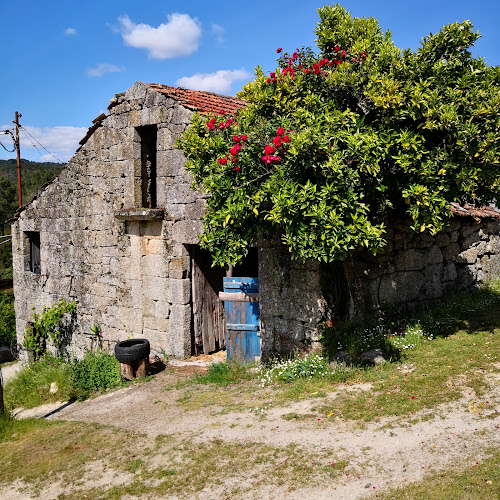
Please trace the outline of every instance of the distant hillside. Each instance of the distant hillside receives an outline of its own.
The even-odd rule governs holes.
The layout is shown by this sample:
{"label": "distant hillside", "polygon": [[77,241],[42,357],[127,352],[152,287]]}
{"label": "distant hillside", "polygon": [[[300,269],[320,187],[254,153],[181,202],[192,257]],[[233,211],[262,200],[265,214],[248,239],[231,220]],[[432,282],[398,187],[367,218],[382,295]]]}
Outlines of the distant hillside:
{"label": "distant hillside", "polygon": [[[0,235],[10,232],[9,226],[4,223],[14,215],[18,207],[17,184],[17,161],[14,159],[10,160],[0,160]],[[33,162],[23,159],[21,162],[23,204],[29,203],[41,187],[58,175],[61,170],[65,165],[56,163],[44,162]],[[0,246],[0,278],[12,278],[12,260],[11,245],[6,243]]]}
{"label": "distant hillside", "polygon": [[[33,162],[25,159],[21,159],[21,170],[22,174],[29,174],[38,170],[52,173],[52,178],[57,175],[65,164],[49,162]],[[8,160],[0,160],[0,175],[12,181],[17,183],[17,163],[16,159],[10,159]]]}

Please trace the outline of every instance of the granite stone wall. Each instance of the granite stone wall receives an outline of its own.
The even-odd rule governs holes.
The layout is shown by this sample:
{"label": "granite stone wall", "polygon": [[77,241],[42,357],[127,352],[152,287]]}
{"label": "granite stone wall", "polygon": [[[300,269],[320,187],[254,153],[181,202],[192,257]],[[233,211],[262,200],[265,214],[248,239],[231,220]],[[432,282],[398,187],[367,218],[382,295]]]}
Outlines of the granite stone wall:
{"label": "granite stone wall", "polygon": [[[134,337],[147,337],[153,348],[168,355],[185,356],[191,350],[190,261],[185,243],[197,243],[197,235],[202,229],[200,218],[205,203],[201,196],[190,189],[191,178],[184,168],[184,156],[175,146],[175,141],[190,122],[193,112],[138,82],[127,93],[112,100],[107,117],[102,117],[95,130],[55,181],[50,184],[22,212],[13,226],[14,282],[18,343],[22,344],[24,334],[34,310],[53,305],[63,298],[77,301],[77,319],[70,351],[80,356],[90,344],[90,337],[86,334],[95,323],[101,327],[106,346],[112,349],[116,341]],[[157,126],[157,156],[158,210],[141,208],[141,145],[137,126]],[[28,236],[31,231],[40,233],[41,274],[29,272],[30,251]]]}
{"label": "granite stone wall", "polygon": [[403,313],[412,313],[423,309],[459,292],[466,291],[483,282],[500,276],[500,219],[476,219],[472,217],[455,217],[444,231],[435,236],[424,233],[415,233],[406,223],[398,224],[387,232],[388,244],[376,257],[366,253],[356,253],[350,261],[325,265],[315,262],[291,261],[286,249],[277,242],[260,243],[259,260],[262,350],[264,359],[273,354],[289,354],[296,349],[318,346],[319,336],[326,321],[347,318],[364,321],[376,320],[386,308]]}

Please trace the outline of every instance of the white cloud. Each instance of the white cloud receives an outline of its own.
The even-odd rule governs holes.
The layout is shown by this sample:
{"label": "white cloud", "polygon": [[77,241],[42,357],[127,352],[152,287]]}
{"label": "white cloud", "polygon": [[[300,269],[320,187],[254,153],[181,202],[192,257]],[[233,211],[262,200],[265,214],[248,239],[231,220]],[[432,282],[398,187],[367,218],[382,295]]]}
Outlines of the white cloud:
{"label": "white cloud", "polygon": [[222,46],[225,42],[224,34],[225,30],[222,26],[216,24],[212,24],[211,29],[212,34],[215,39],[216,43],[218,46]]}
{"label": "white cloud", "polygon": [[[88,129],[84,127],[58,126],[54,127],[45,127],[41,128],[37,127],[25,126],[26,130],[33,138],[21,129],[20,132],[20,139],[21,157],[33,161],[49,161],[56,162],[59,160],[64,162],[69,160],[74,154],[79,145],[79,141],[84,137]],[[12,141],[2,139],[9,137],[2,135],[0,140],[10,149],[12,149]],[[8,158],[15,158],[15,153],[8,154],[3,150],[5,154],[1,157]],[[3,125],[0,130],[12,129],[11,125]],[[47,153],[46,149],[57,157],[57,158]]]}
{"label": "white cloud", "polygon": [[242,68],[238,70],[220,70],[214,73],[197,73],[189,77],[182,77],[176,81],[176,85],[195,90],[201,90],[224,94],[230,93],[233,82],[240,80],[248,80],[252,75]]}
{"label": "white cloud", "polygon": [[201,34],[201,29],[198,21],[186,14],[174,13],[168,16],[168,22],[161,24],[156,28],[146,24],[137,24],[131,20],[127,15],[123,16],[118,19],[120,26],[117,30],[122,36],[124,43],[129,46],[148,50],[148,58],[163,59],[167,59],[190,55],[192,53],[197,50]]}
{"label": "white cloud", "polygon": [[73,27],[68,27],[64,32],[65,35],[72,36],[77,34],[77,33],[76,29],[72,28]]}
{"label": "white cloud", "polygon": [[115,65],[107,63],[99,63],[96,67],[87,69],[87,75],[91,77],[100,77],[107,73],[111,73],[122,72],[126,70],[123,66],[119,67]]}

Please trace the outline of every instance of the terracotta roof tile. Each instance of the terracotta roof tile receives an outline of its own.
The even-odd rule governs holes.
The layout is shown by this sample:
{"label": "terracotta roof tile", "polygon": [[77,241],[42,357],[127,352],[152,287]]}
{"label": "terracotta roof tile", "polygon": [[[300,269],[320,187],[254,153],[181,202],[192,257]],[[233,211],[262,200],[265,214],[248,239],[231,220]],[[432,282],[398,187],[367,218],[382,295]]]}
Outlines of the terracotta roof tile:
{"label": "terracotta roof tile", "polygon": [[477,208],[470,205],[465,204],[464,206],[461,206],[457,203],[451,203],[451,211],[455,216],[472,217],[476,219],[491,218],[500,219],[500,211],[496,208],[489,206],[485,206]]}
{"label": "terracotta roof tile", "polygon": [[238,109],[246,106],[246,102],[240,99],[234,97],[216,94],[211,92],[201,91],[196,91],[183,88],[178,88],[149,82],[148,86],[156,91],[161,93],[177,101],[186,107],[203,114],[214,113],[218,113],[223,109],[227,115],[234,115]]}

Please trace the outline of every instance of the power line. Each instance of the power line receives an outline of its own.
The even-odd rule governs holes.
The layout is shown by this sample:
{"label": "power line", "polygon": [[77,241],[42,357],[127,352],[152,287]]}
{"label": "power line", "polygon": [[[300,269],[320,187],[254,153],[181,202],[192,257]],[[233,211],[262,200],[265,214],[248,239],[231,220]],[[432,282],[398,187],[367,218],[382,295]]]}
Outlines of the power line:
{"label": "power line", "polygon": [[[24,131],[29,137],[40,145],[46,152],[52,156],[60,163],[64,163],[54,154],[49,151],[35,138],[22,126],[20,124],[20,129]],[[37,151],[39,151],[34,144],[33,145]]]}
{"label": "power line", "polygon": [[13,150],[8,150],[0,141],[0,146],[2,146],[4,150],[10,153],[14,152],[15,151],[15,147]]}
{"label": "power line", "polygon": [[[0,134],[4,134],[5,135],[10,134],[15,144],[15,139],[13,134],[12,131],[8,130],[3,130],[5,131],[1,131]],[[16,150],[15,146],[13,150],[8,150],[0,141],[0,146],[2,146],[4,150],[10,153],[16,151]]]}

